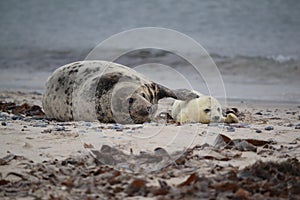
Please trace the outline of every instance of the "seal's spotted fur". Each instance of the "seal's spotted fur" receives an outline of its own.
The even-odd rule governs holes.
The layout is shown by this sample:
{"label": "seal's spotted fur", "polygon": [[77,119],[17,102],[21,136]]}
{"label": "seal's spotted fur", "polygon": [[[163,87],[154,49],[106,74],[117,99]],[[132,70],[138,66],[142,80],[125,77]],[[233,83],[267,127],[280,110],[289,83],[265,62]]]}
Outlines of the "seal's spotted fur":
{"label": "seal's spotted fur", "polygon": [[43,107],[45,112],[48,117],[63,121],[78,120],[92,121],[97,119],[101,122],[138,123],[142,123],[150,120],[152,114],[159,99],[166,97],[177,98],[172,90],[151,81],[142,75],[127,67],[119,64],[105,61],[82,61],[66,65],[56,70],[49,78],[46,84],[45,92],[43,98]]}

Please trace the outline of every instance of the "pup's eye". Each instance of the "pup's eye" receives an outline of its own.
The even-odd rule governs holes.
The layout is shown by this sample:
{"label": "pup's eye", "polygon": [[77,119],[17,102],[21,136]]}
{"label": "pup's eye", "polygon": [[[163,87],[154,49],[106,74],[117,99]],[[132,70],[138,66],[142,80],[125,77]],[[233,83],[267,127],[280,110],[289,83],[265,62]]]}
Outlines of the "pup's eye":
{"label": "pup's eye", "polygon": [[128,98],[127,100],[129,104],[132,104],[134,101],[134,99],[132,98]]}
{"label": "pup's eye", "polygon": [[140,95],[144,98],[146,98],[146,95],[143,93]]}
{"label": "pup's eye", "polygon": [[210,109],[205,109],[204,112],[207,113],[211,111]]}

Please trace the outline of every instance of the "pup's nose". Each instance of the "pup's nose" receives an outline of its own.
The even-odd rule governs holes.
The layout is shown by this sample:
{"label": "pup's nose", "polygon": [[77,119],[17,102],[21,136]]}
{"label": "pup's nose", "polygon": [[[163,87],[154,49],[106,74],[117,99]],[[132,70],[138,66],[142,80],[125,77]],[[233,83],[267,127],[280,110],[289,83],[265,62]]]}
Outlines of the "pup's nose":
{"label": "pup's nose", "polygon": [[215,116],[211,119],[214,121],[219,121],[220,120],[220,116]]}

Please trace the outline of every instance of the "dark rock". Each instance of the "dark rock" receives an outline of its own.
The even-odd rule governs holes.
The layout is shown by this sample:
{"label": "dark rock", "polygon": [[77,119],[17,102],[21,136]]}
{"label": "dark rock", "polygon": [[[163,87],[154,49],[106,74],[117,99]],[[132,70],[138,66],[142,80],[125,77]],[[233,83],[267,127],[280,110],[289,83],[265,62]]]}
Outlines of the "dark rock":
{"label": "dark rock", "polygon": [[47,127],[47,124],[45,123],[36,123],[38,124],[34,124],[33,127]]}
{"label": "dark rock", "polygon": [[54,129],[54,131],[65,131],[66,130],[64,126],[56,126],[52,129]]}
{"label": "dark rock", "polygon": [[288,114],[295,115],[297,113],[293,111],[294,112],[289,111],[285,113]]}
{"label": "dark rock", "polygon": [[20,116],[15,115],[10,118],[13,120],[19,120],[23,118],[24,117]]}
{"label": "dark rock", "polygon": [[231,126],[227,127],[225,128],[227,128],[227,132],[235,132],[235,128]]}
{"label": "dark rock", "polygon": [[274,127],[272,126],[269,126],[265,127],[265,130],[270,131],[270,130],[274,130]]}
{"label": "dark rock", "polygon": [[123,130],[124,129],[123,125],[119,124],[114,124],[112,127],[112,129],[119,130]]}
{"label": "dark rock", "polygon": [[159,147],[155,148],[154,151],[155,155],[165,156],[169,156],[168,152],[163,148]]}
{"label": "dark rock", "polygon": [[23,118],[23,121],[28,122],[29,122],[33,119],[27,118]]}
{"label": "dark rock", "polygon": [[4,121],[2,122],[1,123],[2,126],[7,126],[7,122]]}

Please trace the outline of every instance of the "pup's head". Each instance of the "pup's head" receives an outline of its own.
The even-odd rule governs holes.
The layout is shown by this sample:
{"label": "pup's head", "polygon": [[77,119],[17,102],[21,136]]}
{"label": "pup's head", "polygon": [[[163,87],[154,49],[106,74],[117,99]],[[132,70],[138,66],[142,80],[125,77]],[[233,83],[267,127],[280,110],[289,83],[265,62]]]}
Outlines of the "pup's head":
{"label": "pup's head", "polygon": [[202,123],[221,122],[224,121],[224,118],[222,114],[222,109],[220,104],[214,97],[208,96],[202,96],[196,99],[197,104],[197,108],[194,109],[198,109],[199,117],[199,121]]}

